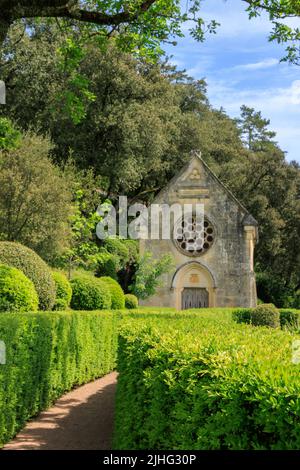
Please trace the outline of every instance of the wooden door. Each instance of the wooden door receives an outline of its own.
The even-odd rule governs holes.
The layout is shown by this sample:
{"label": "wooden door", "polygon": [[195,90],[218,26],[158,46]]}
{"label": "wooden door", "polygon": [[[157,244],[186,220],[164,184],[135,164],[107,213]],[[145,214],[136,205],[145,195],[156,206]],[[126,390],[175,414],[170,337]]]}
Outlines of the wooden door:
{"label": "wooden door", "polygon": [[184,288],[182,292],[182,309],[201,308],[205,308],[209,306],[209,298],[208,291],[204,288]]}

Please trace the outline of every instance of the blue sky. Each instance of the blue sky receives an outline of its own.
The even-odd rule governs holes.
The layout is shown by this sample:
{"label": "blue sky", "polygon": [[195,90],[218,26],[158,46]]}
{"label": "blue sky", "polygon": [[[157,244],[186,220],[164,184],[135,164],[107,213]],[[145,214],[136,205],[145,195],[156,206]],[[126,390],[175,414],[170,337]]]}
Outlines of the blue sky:
{"label": "blue sky", "polygon": [[[179,40],[176,47],[167,46],[167,53],[173,56],[171,61],[180,67],[187,70],[189,74],[195,78],[205,78],[208,85],[208,96],[212,105],[217,108],[223,107],[230,116],[235,117],[239,115],[239,109],[242,103],[261,111],[264,117],[271,120],[270,128],[277,133],[276,139],[283,150],[287,152],[287,159],[300,161],[300,67],[278,62],[284,54],[283,48],[276,43],[269,43],[267,37],[272,26],[265,15],[249,21],[245,8],[245,4],[240,0],[205,0],[203,4],[202,15],[204,19],[216,19],[221,25],[218,29],[217,35],[210,35],[204,43],[197,43],[187,34],[185,38]],[[300,19],[292,19],[293,25],[300,25]]]}

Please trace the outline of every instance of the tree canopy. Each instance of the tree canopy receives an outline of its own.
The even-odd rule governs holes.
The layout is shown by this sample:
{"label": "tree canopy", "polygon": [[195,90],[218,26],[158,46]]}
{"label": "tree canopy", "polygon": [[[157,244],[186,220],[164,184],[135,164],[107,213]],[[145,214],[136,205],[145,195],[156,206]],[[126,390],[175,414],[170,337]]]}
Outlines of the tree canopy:
{"label": "tree canopy", "polygon": [[[160,53],[160,46],[162,42],[173,41],[177,38],[184,35],[184,29],[188,29],[193,38],[202,42],[207,32],[215,33],[219,24],[213,19],[207,22],[202,18],[201,9],[205,0],[190,0],[183,6],[179,0],[129,0],[125,1],[113,0],[13,0],[0,0],[0,43],[4,41],[10,26],[16,21],[21,20],[28,24],[33,19],[45,18],[55,21],[63,21],[61,28],[62,33],[76,29],[80,23],[84,26],[84,41],[96,36],[101,45],[113,36],[120,48],[129,52],[137,51],[141,54],[149,54],[153,57]],[[299,48],[300,32],[299,28],[290,26],[285,20],[291,18],[300,16],[299,0],[242,0],[250,19],[258,16],[263,12],[267,12],[271,25],[271,31],[268,40],[286,44],[287,55],[284,59],[299,64],[300,59]],[[228,0],[228,11],[233,8]]]}

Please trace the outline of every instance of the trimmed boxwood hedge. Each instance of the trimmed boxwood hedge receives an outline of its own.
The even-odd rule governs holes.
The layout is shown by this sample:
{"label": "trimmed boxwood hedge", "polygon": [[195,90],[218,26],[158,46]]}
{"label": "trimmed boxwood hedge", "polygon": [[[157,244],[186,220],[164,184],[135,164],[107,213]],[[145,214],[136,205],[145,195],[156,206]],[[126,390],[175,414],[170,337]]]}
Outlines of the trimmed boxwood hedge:
{"label": "trimmed boxwood hedge", "polygon": [[19,312],[38,311],[38,296],[31,280],[28,279],[23,272],[16,268],[5,265],[0,265],[0,312]]}
{"label": "trimmed boxwood hedge", "polygon": [[56,292],[55,305],[53,306],[53,310],[66,310],[70,305],[71,300],[72,296],[72,288],[70,283],[65,274],[59,271],[53,271],[52,276],[56,286]]}
{"label": "trimmed boxwood hedge", "polygon": [[294,340],[299,340],[299,336],[279,329],[265,328],[254,328],[248,325],[239,325],[222,316],[221,312],[214,315],[183,314],[156,314],[140,316],[136,312],[123,317],[123,325],[120,332],[118,362],[118,380],[116,402],[114,449],[132,450],[145,449],[168,450],[202,450],[221,449],[225,450],[300,449],[299,417],[300,413],[300,384],[299,365],[292,363],[292,345]]}
{"label": "trimmed boxwood hedge", "polygon": [[114,309],[124,309],[125,307],[125,298],[123,290],[117,281],[107,276],[103,276],[103,277],[98,278],[107,285],[110,291],[111,297],[111,308]]}
{"label": "trimmed boxwood hedge", "polygon": [[115,366],[117,342],[116,316],[108,312],[73,312],[49,312],[20,314],[0,315],[0,339],[6,343],[6,365],[0,365],[0,447],[14,436],[24,425],[27,420],[49,406],[65,392],[77,385],[84,384],[113,370]]}
{"label": "trimmed boxwood hedge", "polygon": [[51,310],[55,301],[55,293],[56,291],[50,268],[47,265],[33,250],[18,243],[12,242],[0,242],[0,262],[19,269],[32,281],[34,285],[39,298],[39,310]]}
{"label": "trimmed boxwood hedge", "polygon": [[71,307],[76,310],[86,310],[107,309],[111,308],[112,301],[111,296],[110,290],[108,285],[100,279],[88,274],[82,273],[77,273],[71,281],[72,291]]}
{"label": "trimmed boxwood hedge", "polygon": [[138,308],[138,299],[135,295],[131,294],[125,294],[125,308],[130,309],[134,309]]}
{"label": "trimmed boxwood hedge", "polygon": [[[280,323],[281,328],[288,329],[296,331],[299,329],[300,321],[300,310],[294,309],[279,309]],[[250,308],[238,308],[233,311],[232,317],[236,323],[242,323],[251,324],[252,312],[256,309]]]}

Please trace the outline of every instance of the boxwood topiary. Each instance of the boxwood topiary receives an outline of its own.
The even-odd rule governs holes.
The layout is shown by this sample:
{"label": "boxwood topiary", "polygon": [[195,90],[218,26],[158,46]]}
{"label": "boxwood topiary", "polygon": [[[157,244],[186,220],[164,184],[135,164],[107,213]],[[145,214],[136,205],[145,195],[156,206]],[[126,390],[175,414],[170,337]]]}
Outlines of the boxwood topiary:
{"label": "boxwood topiary", "polygon": [[38,296],[31,280],[27,278],[23,272],[16,268],[1,264],[0,267],[0,312],[8,311],[9,312],[33,312],[38,310]]}
{"label": "boxwood topiary", "polygon": [[138,308],[138,299],[135,295],[131,294],[125,294],[125,308],[129,309],[133,309]]}
{"label": "boxwood topiary", "polygon": [[106,285],[110,288],[111,297],[111,308],[114,309],[124,309],[125,307],[125,296],[123,291],[121,287],[118,283],[118,282],[111,278],[106,276],[98,278],[107,284]]}
{"label": "boxwood topiary", "polygon": [[53,271],[52,276],[56,286],[56,297],[54,306],[52,310],[63,310],[67,309],[70,305],[71,300],[72,296],[72,288],[70,283],[65,274],[59,271]]}
{"label": "boxwood topiary", "polygon": [[71,307],[75,310],[88,310],[107,309],[111,308],[111,296],[109,286],[99,278],[86,274],[77,273],[71,281],[72,292]]}
{"label": "boxwood topiary", "polygon": [[266,326],[274,328],[280,328],[280,313],[278,309],[272,304],[262,304],[259,305],[251,311],[251,321],[252,325],[257,326]]}
{"label": "boxwood topiary", "polygon": [[55,301],[55,284],[52,277],[50,268],[47,265],[33,250],[18,243],[12,242],[0,242],[0,262],[19,269],[32,281],[34,285],[39,298],[39,309],[44,310],[51,310]]}

